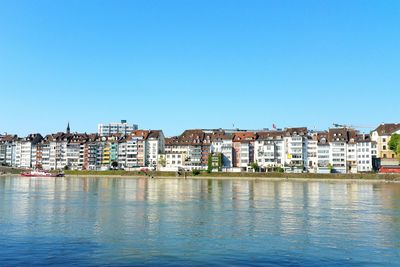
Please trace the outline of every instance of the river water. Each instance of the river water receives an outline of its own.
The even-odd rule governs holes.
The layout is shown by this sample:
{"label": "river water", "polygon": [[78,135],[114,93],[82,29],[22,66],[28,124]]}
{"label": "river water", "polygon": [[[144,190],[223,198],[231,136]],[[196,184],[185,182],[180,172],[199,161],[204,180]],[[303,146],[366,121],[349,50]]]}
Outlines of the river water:
{"label": "river water", "polygon": [[400,264],[400,184],[329,182],[199,180],[162,179],[94,178],[44,178],[0,177],[0,266],[206,266],[338,266],[395,266]]}

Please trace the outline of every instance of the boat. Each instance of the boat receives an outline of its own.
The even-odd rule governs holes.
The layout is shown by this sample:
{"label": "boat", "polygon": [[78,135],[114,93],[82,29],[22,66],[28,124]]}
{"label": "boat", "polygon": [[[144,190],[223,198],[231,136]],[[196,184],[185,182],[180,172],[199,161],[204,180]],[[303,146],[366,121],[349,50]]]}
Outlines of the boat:
{"label": "boat", "polygon": [[41,170],[32,170],[34,171],[26,172],[22,173],[21,176],[28,177],[64,177],[64,173],[51,173],[47,171]]}

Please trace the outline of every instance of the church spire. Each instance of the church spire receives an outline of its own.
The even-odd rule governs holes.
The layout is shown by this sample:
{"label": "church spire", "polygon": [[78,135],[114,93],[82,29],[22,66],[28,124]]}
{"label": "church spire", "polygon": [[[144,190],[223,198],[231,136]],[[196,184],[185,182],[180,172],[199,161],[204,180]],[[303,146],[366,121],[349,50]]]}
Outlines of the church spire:
{"label": "church spire", "polygon": [[69,134],[70,134],[70,126],[69,121],[67,126],[66,133]]}

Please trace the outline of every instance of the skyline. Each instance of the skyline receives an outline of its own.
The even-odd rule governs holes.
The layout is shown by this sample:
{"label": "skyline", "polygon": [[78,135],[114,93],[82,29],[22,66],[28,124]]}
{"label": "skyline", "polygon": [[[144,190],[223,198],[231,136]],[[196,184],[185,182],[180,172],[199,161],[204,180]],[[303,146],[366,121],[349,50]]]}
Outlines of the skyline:
{"label": "skyline", "polygon": [[[131,132],[140,131],[160,131],[164,133],[166,137],[176,137],[182,134],[186,131],[190,130],[201,131],[216,131],[223,130],[221,131],[254,132],[254,133],[261,132],[266,132],[275,131],[279,132],[284,131],[291,129],[300,129],[305,128],[312,133],[318,133],[328,132],[332,129],[352,129],[361,134],[369,134],[373,131],[377,130],[379,126],[385,125],[396,124],[400,124],[400,123],[389,123],[383,122],[379,124],[374,126],[346,124],[342,124],[332,123],[329,127],[325,128],[316,128],[318,127],[311,128],[307,126],[303,125],[289,126],[280,126],[273,124],[269,127],[247,128],[240,128],[233,125],[230,127],[201,128],[201,127],[188,128],[184,129],[176,135],[171,135],[165,134],[164,130],[160,128],[152,128],[154,129],[140,127],[140,126],[136,129],[131,130]],[[0,136],[9,136],[16,135],[19,137],[25,137],[29,135],[34,135],[39,134],[43,136],[55,134],[59,133],[84,134],[97,134],[101,136],[99,128],[100,125],[105,125],[118,124],[121,122],[115,121],[107,123],[99,123],[96,131],[89,131],[85,130],[81,131],[77,131],[72,128],[69,121],[65,128],[51,132],[47,132],[39,131],[35,132],[27,130],[27,134],[20,135],[17,133],[8,132],[6,131],[0,132]],[[136,127],[139,125],[132,123],[128,122],[125,120],[120,120],[123,121],[129,125],[128,127]],[[121,130],[120,134],[123,132]]]}
{"label": "skyline", "polygon": [[336,1],[332,3],[313,1],[295,3],[288,1],[271,2],[261,1],[244,2],[204,1],[200,3],[177,1],[130,2],[78,1],[51,2],[3,1],[0,5],[0,78],[1,103],[0,131],[21,135],[37,132],[45,134],[64,130],[69,120],[73,132],[96,132],[98,123],[106,123],[125,119],[143,129],[162,129],[168,136],[180,134],[184,129],[199,128],[234,128],[248,129],[271,128],[274,123],[280,128],[306,126],[312,129],[326,129],[334,123],[371,126],[399,121],[400,106],[395,102],[400,82],[398,73],[400,58],[400,3],[396,1]]}

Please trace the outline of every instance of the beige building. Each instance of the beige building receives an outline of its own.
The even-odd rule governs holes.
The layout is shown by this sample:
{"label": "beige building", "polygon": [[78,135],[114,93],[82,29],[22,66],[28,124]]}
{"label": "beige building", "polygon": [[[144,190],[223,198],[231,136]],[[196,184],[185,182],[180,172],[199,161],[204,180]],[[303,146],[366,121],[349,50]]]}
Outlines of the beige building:
{"label": "beige building", "polygon": [[381,159],[381,165],[398,165],[399,162],[394,151],[390,150],[388,143],[391,137],[391,135],[395,133],[400,134],[400,123],[390,123],[386,124],[380,124],[371,134],[371,139],[376,142],[377,157]]}

